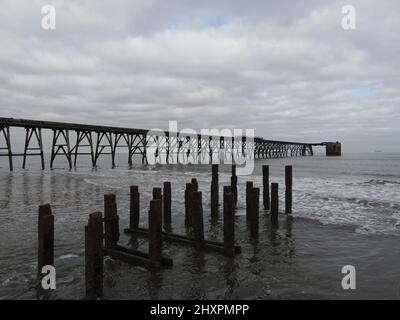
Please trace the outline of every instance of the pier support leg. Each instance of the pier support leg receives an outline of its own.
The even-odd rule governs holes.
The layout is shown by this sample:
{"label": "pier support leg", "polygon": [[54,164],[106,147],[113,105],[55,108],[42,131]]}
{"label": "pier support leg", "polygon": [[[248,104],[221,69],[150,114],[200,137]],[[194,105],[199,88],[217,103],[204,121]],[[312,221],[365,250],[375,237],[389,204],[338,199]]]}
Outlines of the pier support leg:
{"label": "pier support leg", "polygon": [[5,141],[6,147],[4,148],[0,148],[7,151],[7,154],[4,155],[7,156],[9,160],[9,167],[10,171],[13,171],[13,155],[11,145],[10,130],[8,126],[1,126],[0,129],[3,134]]}
{"label": "pier support leg", "polygon": [[96,299],[103,296],[103,274],[104,270],[103,263],[103,229],[102,214],[98,212],[90,214],[87,227],[85,225],[85,281],[86,297],[89,299]]}

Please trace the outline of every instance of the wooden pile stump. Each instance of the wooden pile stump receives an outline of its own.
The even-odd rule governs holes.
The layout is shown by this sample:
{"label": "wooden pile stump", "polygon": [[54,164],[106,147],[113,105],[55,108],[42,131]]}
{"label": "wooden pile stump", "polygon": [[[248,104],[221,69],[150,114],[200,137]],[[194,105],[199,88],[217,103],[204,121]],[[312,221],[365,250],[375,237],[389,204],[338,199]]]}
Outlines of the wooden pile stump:
{"label": "wooden pile stump", "polygon": [[264,210],[270,210],[270,201],[269,182],[269,167],[268,165],[264,165],[262,166],[263,180],[263,204]]}
{"label": "wooden pile stump", "polygon": [[278,225],[279,202],[279,193],[278,195],[279,189],[279,184],[277,183],[272,183],[271,186],[271,210],[270,214],[271,218],[271,223],[274,225]]}
{"label": "wooden pile stump", "polygon": [[251,212],[251,192],[253,188],[253,182],[251,181],[247,181],[246,184],[246,220],[248,221],[250,220]]}
{"label": "wooden pile stump", "polygon": [[[193,236],[192,237],[171,233],[162,232],[161,235],[163,241],[167,241],[185,245],[189,245],[209,251],[215,252],[230,256],[241,252],[241,247],[229,244],[229,249],[227,250],[225,243],[214,241],[204,240],[204,229],[202,197],[202,192],[195,191],[196,185],[193,180],[192,183],[187,183],[185,193],[185,221],[187,221],[191,228]],[[151,230],[144,228],[136,227],[138,228],[130,228],[123,230],[127,233],[133,234],[146,237],[150,237]],[[231,227],[228,223],[228,228],[232,228]]]}
{"label": "wooden pile stump", "polygon": [[139,190],[137,185],[130,187],[130,212],[129,227],[132,228],[136,228],[139,226],[140,206],[140,195]]}
{"label": "wooden pile stump", "polygon": [[162,239],[161,236],[162,230],[160,226],[162,226],[162,199],[160,199],[160,188],[154,188],[157,190],[153,190],[153,195],[159,199],[154,199],[157,203],[152,205],[149,215],[149,227],[151,227],[151,239],[149,239],[149,249],[150,247],[150,242],[152,250],[147,254],[136,250],[132,250],[118,245],[119,235],[119,221],[116,204],[115,195],[105,195],[104,200],[105,198],[105,220],[104,218],[105,226],[105,253],[111,257],[134,265],[142,266],[148,268],[153,268],[168,267],[172,266],[172,259],[160,257],[161,253],[155,254],[155,248],[162,249],[157,239]]}
{"label": "wooden pile stump", "polygon": [[289,214],[290,213],[292,213],[292,166],[286,166],[285,169],[285,212]]}
{"label": "wooden pile stump", "polygon": [[193,227],[192,226],[192,217],[191,213],[193,210],[193,193],[195,190],[195,186],[191,183],[186,183],[185,196],[185,226],[189,228]]}
{"label": "wooden pile stump", "polygon": [[38,274],[41,275],[42,268],[47,265],[54,266],[54,217],[52,213],[51,206],[48,204],[39,206],[38,225]]}
{"label": "wooden pile stump", "polygon": [[103,296],[103,272],[104,274],[103,257],[104,252],[103,243],[103,220],[101,212],[97,212],[89,215],[88,225],[85,228],[85,281],[86,297],[89,299],[96,299]]}
{"label": "wooden pile stump", "polygon": [[212,171],[211,192],[211,197],[210,195],[211,201],[211,215],[212,217],[216,217],[218,216],[219,196],[219,184],[218,165],[213,163],[212,167]]}
{"label": "wooden pile stump", "polygon": [[238,194],[237,185],[238,179],[236,173],[236,165],[232,165],[232,171],[231,182],[231,186],[232,190],[231,190],[234,197],[234,202],[235,208],[237,205]]}
{"label": "wooden pile stump", "polygon": [[172,202],[171,193],[171,182],[164,182],[163,185],[163,205],[164,213],[163,218],[165,228],[170,226],[172,221],[171,214],[171,206]]}
{"label": "wooden pile stump", "polygon": [[234,196],[231,191],[229,187],[224,187],[224,205],[223,210],[224,228],[223,232],[224,236],[224,245],[227,256],[234,256],[235,252],[235,237],[234,204]]}
{"label": "wooden pile stump", "polygon": [[250,231],[252,236],[256,236],[258,235],[259,227],[259,197],[260,189],[258,188],[254,188],[254,187],[250,190],[250,194],[249,205],[250,205],[249,212],[250,216],[249,219]]}

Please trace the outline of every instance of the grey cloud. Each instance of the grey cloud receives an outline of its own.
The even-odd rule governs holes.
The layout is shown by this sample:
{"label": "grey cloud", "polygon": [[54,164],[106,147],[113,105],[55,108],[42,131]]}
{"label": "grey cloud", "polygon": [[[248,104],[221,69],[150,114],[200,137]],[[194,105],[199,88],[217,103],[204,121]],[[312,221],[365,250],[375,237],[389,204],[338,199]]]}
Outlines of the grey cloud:
{"label": "grey cloud", "polygon": [[148,1],[51,1],[57,9],[57,31],[45,31],[40,28],[40,7],[50,1],[3,1],[0,16],[0,116],[36,118],[148,128],[153,127],[167,128],[169,119],[177,119],[181,128],[227,127],[254,128],[257,136],[276,139],[312,141],[343,140],[345,149],[358,151],[380,149],[399,152],[399,87],[398,34],[400,23],[396,16],[400,6],[396,0],[382,2],[356,0],[351,3],[357,8],[358,30],[344,31],[340,26],[342,1]]}

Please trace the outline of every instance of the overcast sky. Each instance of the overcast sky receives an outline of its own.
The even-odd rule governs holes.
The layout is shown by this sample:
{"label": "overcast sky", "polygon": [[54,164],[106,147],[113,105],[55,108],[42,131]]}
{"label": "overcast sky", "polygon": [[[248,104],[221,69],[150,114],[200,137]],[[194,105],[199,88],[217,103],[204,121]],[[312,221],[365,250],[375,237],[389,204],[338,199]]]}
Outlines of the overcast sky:
{"label": "overcast sky", "polygon": [[[204,0],[158,1],[150,0],[76,1],[2,0],[0,4],[0,116],[111,125],[141,128],[167,128],[169,120],[178,120],[179,128],[232,128],[255,129],[256,135],[269,139],[315,142],[341,140],[346,151],[400,151],[400,97],[399,93],[400,57],[400,4],[399,0],[325,1],[298,1],[268,0],[252,1]],[[357,20],[356,30],[343,30],[342,25],[342,6],[350,3],[356,8]],[[41,8],[49,3],[56,8],[56,30],[43,30]]]}

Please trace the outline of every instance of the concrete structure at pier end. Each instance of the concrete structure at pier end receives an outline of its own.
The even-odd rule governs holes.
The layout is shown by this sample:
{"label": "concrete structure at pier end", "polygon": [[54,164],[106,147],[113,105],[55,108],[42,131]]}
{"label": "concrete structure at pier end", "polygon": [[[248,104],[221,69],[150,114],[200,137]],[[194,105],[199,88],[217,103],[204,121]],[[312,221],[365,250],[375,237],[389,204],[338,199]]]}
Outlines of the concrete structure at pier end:
{"label": "concrete structure at pier end", "polygon": [[341,156],[341,143],[337,141],[335,142],[329,142],[325,143],[326,149],[326,156]]}

